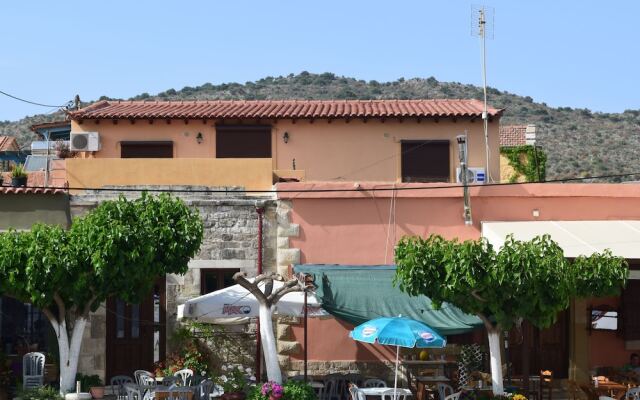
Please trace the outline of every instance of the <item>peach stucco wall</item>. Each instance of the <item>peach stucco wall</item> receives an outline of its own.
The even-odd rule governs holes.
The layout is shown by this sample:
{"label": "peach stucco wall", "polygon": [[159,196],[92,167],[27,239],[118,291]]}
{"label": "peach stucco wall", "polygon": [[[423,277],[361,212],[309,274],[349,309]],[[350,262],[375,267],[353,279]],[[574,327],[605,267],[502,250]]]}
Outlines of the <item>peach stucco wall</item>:
{"label": "peach stucco wall", "polygon": [[[371,264],[393,263],[393,244],[404,235],[427,235],[435,233],[451,238],[480,238],[482,221],[572,220],[640,220],[640,185],[590,184],[532,184],[512,186],[471,188],[471,204],[474,224],[465,227],[462,217],[462,191],[460,187],[429,190],[413,190],[397,192],[395,208],[395,223],[389,224],[390,204],[392,192],[368,191],[374,186],[380,188],[390,185],[362,185],[362,192],[297,193],[280,193],[279,197],[292,200],[291,221],[300,225],[300,235],[290,239],[290,247],[301,249],[301,263]],[[381,357],[378,353],[366,352],[358,345],[346,339],[347,330],[328,321],[312,321],[310,327],[315,331],[326,330],[332,334],[324,336],[324,342],[309,347],[309,359],[322,360],[339,359],[350,360],[360,357]],[[605,354],[597,348],[590,357],[590,366],[604,363],[615,365],[625,363],[628,353],[619,350],[620,344],[614,337],[591,336],[588,348],[578,350],[587,352],[598,346],[606,348],[611,344],[612,352]],[[279,189],[307,189],[352,188],[353,184],[287,184],[278,184]],[[539,210],[539,218],[533,218],[533,210]]]}
{"label": "peach stucco wall", "polygon": [[[355,120],[350,121],[336,120],[330,123],[326,120],[307,121],[303,120],[298,121],[284,120],[272,121],[272,153],[274,170],[292,170],[295,158],[296,169],[304,171],[305,181],[380,181],[393,182],[400,181],[400,141],[404,139],[450,140],[450,177],[455,182],[455,168],[458,163],[456,136],[468,132],[469,162],[470,167],[485,167],[485,148],[481,121],[472,122],[468,119],[451,120],[444,118],[436,122],[430,119],[419,122],[414,119],[381,121],[373,119],[367,121]],[[215,157],[215,124],[211,122],[173,120],[169,124],[163,120],[157,120],[152,124],[145,120],[137,121],[133,124],[125,120],[115,124],[111,121],[103,121],[98,124],[94,121],[72,122],[72,132],[95,131],[100,133],[102,148],[90,157],[109,158],[120,157],[120,141],[174,141],[174,158],[186,157],[193,158]],[[489,126],[491,173],[499,181],[498,124],[497,118]],[[203,141],[199,145],[195,139],[198,133],[202,133]],[[285,144],[282,137],[286,131],[289,135],[289,141]]]}

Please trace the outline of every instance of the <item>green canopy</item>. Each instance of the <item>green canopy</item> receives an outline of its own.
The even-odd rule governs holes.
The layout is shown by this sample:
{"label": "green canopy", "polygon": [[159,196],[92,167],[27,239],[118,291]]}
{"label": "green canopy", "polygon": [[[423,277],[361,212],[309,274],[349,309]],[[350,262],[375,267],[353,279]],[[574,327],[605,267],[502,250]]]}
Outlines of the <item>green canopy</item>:
{"label": "green canopy", "polygon": [[313,276],[316,287],[316,296],[322,303],[324,309],[335,317],[356,325],[381,316],[390,317],[401,315],[423,322],[443,335],[461,334],[475,329],[483,324],[479,318],[464,313],[452,305],[445,303],[440,310],[434,310],[429,298],[425,296],[410,296],[393,285],[396,267],[392,265],[362,266],[329,265],[325,264],[302,264],[294,266],[294,272],[307,274]]}

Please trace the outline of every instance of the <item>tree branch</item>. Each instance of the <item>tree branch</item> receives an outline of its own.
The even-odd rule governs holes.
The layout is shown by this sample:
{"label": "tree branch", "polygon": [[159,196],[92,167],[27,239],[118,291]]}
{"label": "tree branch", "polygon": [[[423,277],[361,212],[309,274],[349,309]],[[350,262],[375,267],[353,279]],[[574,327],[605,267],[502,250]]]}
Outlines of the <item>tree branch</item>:
{"label": "tree branch", "polygon": [[89,312],[91,311],[91,307],[93,303],[96,299],[96,297],[94,294],[85,305],[82,315],[85,319],[88,318]]}
{"label": "tree branch", "polygon": [[66,319],[66,308],[64,302],[58,293],[57,292],[53,294],[53,298],[58,308],[58,312],[59,316],[58,320],[60,323],[64,320]]}
{"label": "tree branch", "polygon": [[272,304],[276,304],[284,296],[289,293],[302,291],[303,289],[297,279],[293,279],[284,283],[284,285],[274,292],[274,293],[267,297],[267,300]]}
{"label": "tree branch", "polygon": [[[245,272],[239,272],[233,275],[234,281],[242,287],[246,289],[255,296],[258,301],[263,304],[268,304],[268,300],[262,291],[258,288],[258,277],[252,282],[247,280]],[[260,274],[261,280],[268,279]]]}
{"label": "tree branch", "polygon": [[476,314],[483,322],[488,332],[489,332],[493,331],[496,327],[489,319],[488,317],[481,313],[477,313],[479,314]]}
{"label": "tree branch", "polygon": [[475,291],[471,291],[471,295],[478,300],[486,303],[486,300],[480,296],[477,292],[477,291],[473,290]]}
{"label": "tree branch", "polygon": [[59,327],[59,322],[52,312],[48,308],[44,308],[40,310],[42,311],[42,312],[47,318],[58,335],[60,334],[58,327]]}

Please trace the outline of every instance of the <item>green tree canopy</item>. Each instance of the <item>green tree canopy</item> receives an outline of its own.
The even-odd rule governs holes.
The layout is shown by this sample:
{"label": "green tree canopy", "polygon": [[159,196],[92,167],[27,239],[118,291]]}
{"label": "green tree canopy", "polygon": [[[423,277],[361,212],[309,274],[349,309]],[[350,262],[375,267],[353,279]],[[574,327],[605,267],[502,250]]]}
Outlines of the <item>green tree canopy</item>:
{"label": "green tree canopy", "polygon": [[114,201],[105,201],[85,216],[74,220],[69,231],[57,226],[37,225],[25,232],[12,231],[0,234],[0,292],[34,305],[41,309],[51,323],[57,335],[61,358],[61,391],[69,390],[73,384],[82,334],[89,312],[94,311],[109,297],[114,296],[131,303],[138,303],[149,294],[157,278],[169,274],[182,274],[187,271],[189,259],[199,250],[203,234],[203,226],[197,212],[189,208],[180,200],[167,195],[153,196],[144,193],[139,199],[129,200],[122,197]]}
{"label": "green tree canopy", "polygon": [[566,259],[562,249],[547,235],[528,241],[516,241],[510,235],[498,252],[485,239],[464,241],[448,240],[433,234],[430,238],[406,237],[401,240],[396,249],[397,271],[395,281],[403,291],[411,295],[424,295],[430,298],[437,309],[446,301],[470,314],[474,314],[483,320],[488,333],[491,358],[491,368],[494,394],[503,393],[502,372],[499,338],[502,331],[510,329],[517,321],[525,320],[542,329],[554,323],[559,312],[568,308],[572,298],[609,296],[618,293],[625,283],[628,275],[628,265],[623,258],[613,256],[610,251],[570,260]]}

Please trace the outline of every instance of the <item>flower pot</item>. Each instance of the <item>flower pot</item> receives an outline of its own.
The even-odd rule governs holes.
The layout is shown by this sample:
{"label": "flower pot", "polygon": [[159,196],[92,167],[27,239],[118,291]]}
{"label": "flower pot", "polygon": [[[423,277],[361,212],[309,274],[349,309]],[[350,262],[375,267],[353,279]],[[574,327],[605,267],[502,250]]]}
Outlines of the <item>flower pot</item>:
{"label": "flower pot", "polygon": [[89,390],[93,399],[101,399],[104,397],[105,389],[103,386],[98,386],[100,387],[90,387],[90,389]]}
{"label": "flower pot", "polygon": [[282,398],[282,396],[277,397],[272,394],[269,396],[269,400],[281,400]]}
{"label": "flower pot", "polygon": [[27,178],[26,176],[24,177],[12,177],[12,181],[11,179],[12,185],[14,187],[21,187],[26,186],[27,182]]}
{"label": "flower pot", "polygon": [[245,400],[246,398],[246,393],[244,392],[236,392],[232,393],[226,393],[221,396],[221,400]]}

